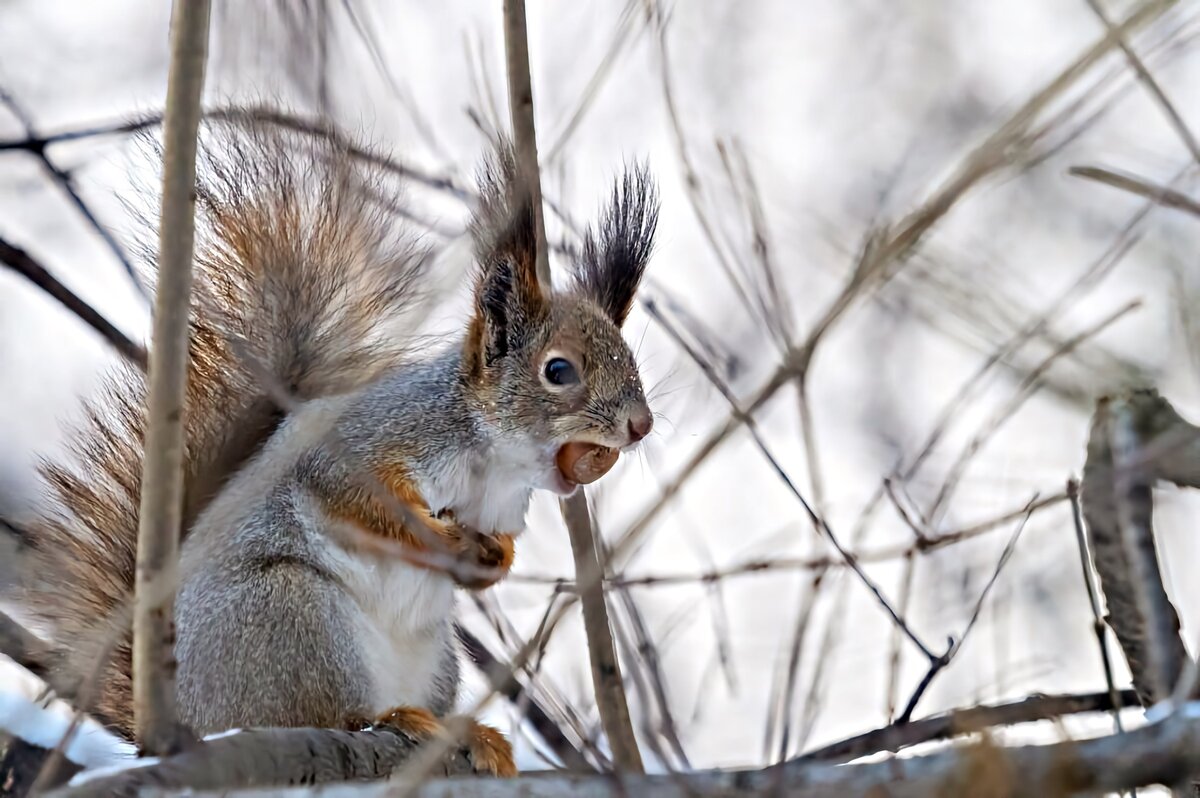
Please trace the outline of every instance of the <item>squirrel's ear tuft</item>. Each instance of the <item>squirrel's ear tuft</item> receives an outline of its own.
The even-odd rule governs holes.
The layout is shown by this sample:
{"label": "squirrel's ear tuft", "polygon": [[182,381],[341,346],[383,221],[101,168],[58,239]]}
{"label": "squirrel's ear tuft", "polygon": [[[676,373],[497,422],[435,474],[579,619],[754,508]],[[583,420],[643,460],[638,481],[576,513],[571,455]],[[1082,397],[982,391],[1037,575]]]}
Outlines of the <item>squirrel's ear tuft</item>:
{"label": "squirrel's ear tuft", "polygon": [[468,343],[470,355],[478,359],[480,365],[489,365],[507,353],[548,310],[548,299],[538,281],[536,269],[536,231],[533,205],[528,191],[517,178],[515,159],[510,146],[503,142],[481,168],[479,183],[479,202],[471,226],[478,263],[478,274],[475,296],[475,314]]}
{"label": "squirrel's ear tuft", "polygon": [[576,269],[576,282],[581,292],[598,304],[619,327],[625,321],[653,249],[659,206],[656,188],[644,164],[627,171],[614,188],[609,206],[604,212],[598,230],[588,232],[584,242],[581,259]]}

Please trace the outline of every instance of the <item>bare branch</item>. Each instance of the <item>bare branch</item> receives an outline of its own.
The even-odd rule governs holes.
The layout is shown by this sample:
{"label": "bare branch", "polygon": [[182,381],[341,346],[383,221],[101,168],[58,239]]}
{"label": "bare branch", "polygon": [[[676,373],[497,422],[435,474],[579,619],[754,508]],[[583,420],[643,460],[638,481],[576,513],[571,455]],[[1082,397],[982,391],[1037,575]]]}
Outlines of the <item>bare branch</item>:
{"label": "bare branch", "polygon": [[[388,729],[353,732],[326,729],[296,728],[248,730],[210,740],[160,762],[124,771],[112,776],[88,778],[76,786],[63,788],[48,794],[57,798],[107,798],[111,796],[134,796],[153,789],[217,790],[386,778],[418,748],[420,741]],[[469,759],[455,749],[441,759],[438,775],[464,775],[471,772]]]}
{"label": "bare branch", "polygon": [[830,744],[796,758],[794,762],[847,762],[873,753],[894,752],[918,744],[977,732],[986,728],[1026,723],[1080,713],[1114,711],[1140,705],[1133,689],[1114,693],[1101,692],[1078,695],[1037,695],[1006,703],[961,709],[914,721],[896,723]]}
{"label": "bare branch", "polygon": [[0,260],[60,303],[104,338],[122,355],[144,371],[147,364],[147,355],[144,348],[130,339],[103,316],[64,285],[36,260],[25,251],[0,238]]}
{"label": "bare branch", "polygon": [[1086,166],[1074,166],[1067,171],[1070,175],[1102,183],[1137,195],[1151,200],[1165,207],[1184,211],[1196,216],[1200,216],[1200,203],[1184,194],[1168,187],[1161,186],[1127,173],[1098,167]]}
{"label": "bare branch", "polygon": [[[570,535],[577,576],[582,587],[583,613],[598,709],[618,768],[635,773],[644,772],[630,716],[601,582],[603,570],[599,562],[594,531],[583,488],[561,503],[562,514]],[[504,0],[504,26],[509,98],[518,174],[524,182],[533,206],[536,236],[536,271],[543,291],[549,293],[552,289],[543,212],[529,57],[529,49],[524,0]],[[584,573],[595,574],[589,580],[582,579]]]}
{"label": "bare branch", "polygon": [[173,601],[176,588],[183,501],[183,412],[188,359],[188,326],[193,259],[197,137],[208,47],[209,0],[193,0],[175,4],[172,16],[171,57],[164,127],[164,166],[159,255],[159,276],[155,300],[153,344],[149,373],[148,411],[139,524],[135,597],[133,663],[133,693],[136,733],[141,746],[152,755],[179,751],[187,738],[181,732],[175,713]]}
{"label": "bare branch", "polygon": [[[524,718],[534,729],[559,758],[567,769],[582,772],[589,772],[594,770],[577,746],[569,740],[561,728],[542,707],[540,703],[523,687],[514,675],[499,688],[507,699],[515,706],[524,708]],[[470,658],[485,675],[503,667],[498,659],[478,637],[460,624],[455,628]]]}
{"label": "bare branch", "polygon": [[145,289],[134,267],[127,254],[110,231],[99,221],[77,190],[70,174],[60,168],[46,153],[44,144],[37,146],[40,139],[36,133],[32,120],[15,98],[5,90],[0,89],[0,100],[18,120],[24,129],[26,142],[35,142],[33,146],[18,147],[32,154],[40,161],[52,180],[69,199],[89,225],[101,238],[129,275],[136,289],[144,295]]}
{"label": "bare branch", "polygon": [[1123,732],[1123,726],[1116,705],[1117,690],[1113,675],[1112,664],[1107,639],[1107,627],[1103,619],[1103,611],[1095,581],[1095,576],[1088,548],[1082,513],[1079,500],[1079,484],[1073,479],[1068,481],[1067,494],[1071,504],[1072,516],[1085,584],[1093,617],[1093,630],[1096,635],[1106,682],[1113,706],[1112,712],[1115,732]]}
{"label": "bare branch", "polygon": [[1146,706],[1168,697],[1181,672],[1186,654],[1179,632],[1178,617],[1164,589],[1158,566],[1153,528],[1151,486],[1156,476],[1155,455],[1171,448],[1165,444],[1195,443],[1196,429],[1182,421],[1170,406],[1154,392],[1142,391],[1118,400],[1104,400],[1098,405],[1089,437],[1082,487],[1082,507],[1095,566],[1100,578],[1112,627],[1128,661],[1135,688]]}
{"label": "bare branch", "polygon": [[[996,798],[1036,795],[1106,794],[1152,784],[1174,784],[1200,768],[1200,718],[1174,717],[1127,733],[1088,740],[1005,748],[985,740],[968,746],[952,748],[929,755],[858,765],[794,762],[765,770],[713,771],[649,776],[625,774],[530,776],[502,780],[462,778],[418,784],[401,780],[367,785],[344,785],[323,789],[318,794],[330,798],[391,798],[410,795],[426,798],[558,798],[564,796],[664,798],[731,797],[782,793],[795,798],[842,798],[853,795],[886,795],[890,798],[925,798],[932,795],[976,795],[986,777],[987,795]],[[224,798],[306,797],[313,794],[312,790],[221,792]],[[189,796],[216,798],[217,793],[188,792]]]}
{"label": "bare branch", "polygon": [[[1161,108],[1196,163],[1200,165],[1200,144],[1149,69],[1127,40],[1123,34],[1116,32],[1118,43],[1131,67],[1150,95]],[[1087,0],[1088,4],[1110,34],[1115,33],[1115,26],[1105,11],[1100,0]]]}

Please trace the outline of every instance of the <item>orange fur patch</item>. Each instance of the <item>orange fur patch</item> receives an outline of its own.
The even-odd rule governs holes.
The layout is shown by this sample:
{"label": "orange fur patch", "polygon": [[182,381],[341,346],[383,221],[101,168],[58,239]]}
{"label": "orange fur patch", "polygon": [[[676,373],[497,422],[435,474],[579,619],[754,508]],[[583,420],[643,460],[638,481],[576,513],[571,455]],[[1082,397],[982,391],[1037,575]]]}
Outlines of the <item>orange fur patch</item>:
{"label": "orange fur patch", "polygon": [[504,778],[516,777],[519,773],[515,763],[511,744],[499,730],[473,720],[466,743],[473,766],[476,772]]}
{"label": "orange fur patch", "polygon": [[[385,554],[386,548],[371,546],[371,537],[378,537],[399,543],[415,551],[450,555],[474,567],[476,572],[458,574],[454,576],[462,586],[477,590],[489,587],[505,577],[514,561],[515,545],[512,534],[500,533],[487,535],[458,524],[449,512],[434,518],[405,468],[393,467],[375,471],[380,487],[387,491],[392,502],[372,491],[353,486],[322,486],[319,490],[325,512],[363,535],[363,539],[345,541],[351,546],[368,552],[378,547]],[[413,528],[416,523],[421,525],[420,529]],[[418,558],[414,564],[423,564]]]}
{"label": "orange fur patch", "polygon": [[389,709],[376,719],[375,725],[384,726],[411,737],[419,741],[427,740],[441,733],[443,728],[441,722],[427,709],[404,706]]}

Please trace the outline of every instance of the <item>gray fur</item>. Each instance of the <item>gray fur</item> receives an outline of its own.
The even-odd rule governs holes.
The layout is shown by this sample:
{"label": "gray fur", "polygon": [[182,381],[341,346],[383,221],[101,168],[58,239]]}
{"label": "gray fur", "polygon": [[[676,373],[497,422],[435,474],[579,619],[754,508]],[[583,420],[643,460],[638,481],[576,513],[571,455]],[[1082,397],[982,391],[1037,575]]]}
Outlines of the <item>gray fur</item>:
{"label": "gray fur", "polygon": [[[550,296],[536,280],[529,199],[511,185],[511,163],[502,156],[486,175],[474,231],[478,264],[474,309],[461,338],[433,357],[419,358],[389,324],[415,306],[424,263],[389,204],[365,201],[379,177],[362,171],[338,148],[253,129],[208,166],[200,190],[201,225],[187,418],[187,496],[177,620],[178,702],[182,720],[203,733],[244,726],[340,725],[403,705],[450,712],[459,682],[459,645],[453,627],[455,586],[449,576],[356,544],[338,531],[364,519],[345,512],[385,476],[416,495],[434,517],[449,510],[461,525],[483,535],[520,532],[533,489],[571,492],[555,461],[564,444],[578,442],[628,449],[649,429],[650,417],[636,363],[619,330],[651,249],[656,204],[644,172],[623,182],[570,291]],[[80,468],[46,467],[66,512],[41,518],[33,531],[42,581],[29,602],[84,663],[132,586],[143,427],[143,382],[140,374],[118,374],[79,436]],[[102,684],[98,708],[123,730],[132,728],[129,645],[123,641]],[[544,367],[558,356],[572,361],[580,380],[567,386],[551,382]],[[283,387],[298,405],[285,415],[273,407],[268,389]],[[381,523],[357,533],[378,539],[396,531]]]}

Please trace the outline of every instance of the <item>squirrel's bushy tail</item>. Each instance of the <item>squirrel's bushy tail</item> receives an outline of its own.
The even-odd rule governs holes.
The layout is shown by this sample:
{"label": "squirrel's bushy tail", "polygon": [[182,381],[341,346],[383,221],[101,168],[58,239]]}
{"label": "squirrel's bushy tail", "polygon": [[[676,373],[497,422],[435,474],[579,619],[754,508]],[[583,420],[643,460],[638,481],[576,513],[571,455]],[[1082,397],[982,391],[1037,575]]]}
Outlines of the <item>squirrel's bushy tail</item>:
{"label": "squirrel's bushy tail", "polygon": [[[416,246],[402,215],[399,178],[354,156],[333,137],[240,120],[209,123],[202,130],[198,175],[197,228],[186,419],[184,531],[233,472],[262,446],[285,415],[277,397],[301,401],[354,389],[405,357],[404,344],[411,341],[425,256]],[[70,460],[42,464],[53,505],[25,528],[30,547],[22,605],[51,631],[73,676],[83,677],[110,646],[116,645],[92,710],[122,732],[131,729],[130,653],[126,614],[132,596],[145,420],[145,379],[134,367],[122,367],[108,377],[99,395],[85,405],[83,419],[69,436]]]}

